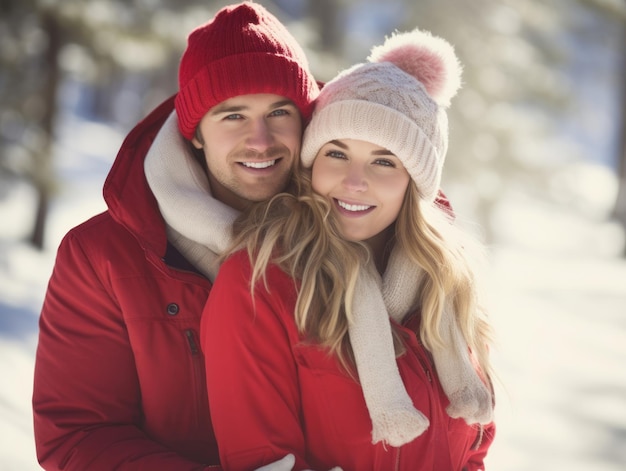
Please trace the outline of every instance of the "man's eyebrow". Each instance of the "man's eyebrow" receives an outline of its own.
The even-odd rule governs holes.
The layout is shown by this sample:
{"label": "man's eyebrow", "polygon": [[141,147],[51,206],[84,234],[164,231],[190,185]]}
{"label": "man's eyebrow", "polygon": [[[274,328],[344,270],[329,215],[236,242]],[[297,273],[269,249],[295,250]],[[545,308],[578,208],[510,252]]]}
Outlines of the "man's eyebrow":
{"label": "man's eyebrow", "polygon": [[[210,114],[214,115],[226,113],[236,113],[248,110],[250,107],[246,105],[230,105],[230,106],[222,104],[214,107]],[[291,100],[287,99],[285,100],[281,100],[271,104],[269,107],[271,109],[276,109],[281,107],[288,106],[297,107]]]}
{"label": "man's eyebrow", "polygon": [[286,99],[274,103],[269,107],[273,109],[278,108],[286,106],[291,106],[296,107],[295,103],[292,100]]}
{"label": "man's eyebrow", "polygon": [[216,105],[210,113],[211,115],[215,115],[225,113],[235,113],[246,110],[249,107],[241,105],[238,106],[234,105],[230,106],[220,105]]}

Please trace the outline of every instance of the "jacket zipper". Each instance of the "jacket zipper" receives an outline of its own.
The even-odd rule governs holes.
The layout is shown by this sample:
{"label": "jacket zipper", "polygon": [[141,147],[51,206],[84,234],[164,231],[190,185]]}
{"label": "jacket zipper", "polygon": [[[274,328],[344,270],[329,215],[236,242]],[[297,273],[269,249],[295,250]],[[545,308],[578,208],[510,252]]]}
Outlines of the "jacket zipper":
{"label": "jacket zipper", "polygon": [[425,362],[420,356],[419,353],[417,356],[418,360],[420,363],[429,382],[430,383],[432,383],[432,379],[430,371]]}
{"label": "jacket zipper", "polygon": [[395,464],[394,469],[395,471],[399,471],[400,467],[400,447],[396,448]]}
{"label": "jacket zipper", "polygon": [[432,379],[431,372],[429,366],[430,362],[422,357],[422,353],[423,354],[427,355],[426,350],[419,338],[417,338],[417,343],[422,351],[418,351],[416,356],[421,365],[424,372],[430,384],[432,384]]}
{"label": "jacket zipper", "polygon": [[198,344],[197,343],[194,332],[192,329],[189,329],[185,330],[185,335],[187,339],[190,349],[192,355],[197,355],[199,352]]}
{"label": "jacket zipper", "polygon": [[484,429],[483,425],[479,424],[478,423],[479,428],[477,436],[475,441],[472,447],[471,448],[472,451],[478,450],[482,443],[484,436]]}
{"label": "jacket zipper", "polygon": [[[200,371],[202,366],[200,355],[199,356],[200,350],[198,344],[196,335],[194,329],[186,329],[184,332],[190,351],[191,357],[195,394],[194,407],[197,408],[201,398],[204,393],[203,387],[200,383],[200,378],[202,378],[202,371]],[[197,425],[199,424],[199,419],[200,415],[197,409],[193,415],[196,417]]]}

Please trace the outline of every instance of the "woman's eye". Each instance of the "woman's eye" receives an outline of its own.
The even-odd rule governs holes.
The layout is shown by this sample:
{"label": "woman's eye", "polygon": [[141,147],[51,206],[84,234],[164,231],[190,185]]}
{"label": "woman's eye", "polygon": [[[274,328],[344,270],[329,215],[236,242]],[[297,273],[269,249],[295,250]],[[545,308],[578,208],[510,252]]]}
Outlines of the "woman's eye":
{"label": "woman's eye", "polygon": [[386,159],[378,159],[374,162],[378,165],[394,168],[396,167],[395,163],[393,161]]}
{"label": "woman's eye", "polygon": [[334,150],[330,150],[325,153],[325,155],[328,157],[341,159],[345,159],[346,157],[344,153],[340,151]]}

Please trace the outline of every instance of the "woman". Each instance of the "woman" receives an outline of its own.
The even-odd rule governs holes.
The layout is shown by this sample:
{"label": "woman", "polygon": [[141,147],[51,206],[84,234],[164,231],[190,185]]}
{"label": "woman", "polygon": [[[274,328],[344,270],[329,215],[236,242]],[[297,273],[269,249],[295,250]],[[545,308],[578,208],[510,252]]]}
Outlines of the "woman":
{"label": "woman", "polygon": [[224,470],[249,470],[293,452],[297,469],[381,470],[475,471],[484,468],[483,460],[494,434],[488,354],[489,328],[482,312],[475,268],[470,258],[470,240],[454,226],[449,214],[435,204],[447,145],[447,121],[445,110],[460,85],[460,66],[449,43],[418,30],[393,36],[373,51],[368,62],[344,71],[323,88],[303,140],[302,167],[295,174],[293,191],[250,209],[235,227],[235,247],[245,247],[223,262],[203,314],[201,341],[206,355],[207,380],[211,391],[209,401]]}

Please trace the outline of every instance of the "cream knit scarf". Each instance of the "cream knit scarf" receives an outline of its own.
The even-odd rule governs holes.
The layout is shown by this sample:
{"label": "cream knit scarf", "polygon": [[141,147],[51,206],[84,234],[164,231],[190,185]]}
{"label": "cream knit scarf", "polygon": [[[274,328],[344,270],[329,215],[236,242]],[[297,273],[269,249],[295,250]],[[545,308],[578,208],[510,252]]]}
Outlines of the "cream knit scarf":
{"label": "cream knit scarf", "polygon": [[[349,335],[364,396],[373,425],[372,439],[374,443],[381,441],[392,446],[399,446],[409,442],[422,433],[429,425],[428,419],[414,407],[401,379],[395,358],[389,316],[398,322],[417,305],[415,295],[422,275],[421,271],[411,264],[407,257],[395,250],[392,254],[383,279],[372,266],[361,273],[355,295],[354,306],[354,321],[349,327]],[[237,211],[213,198],[204,171],[194,158],[178,128],[176,115],[173,111],[160,130],[145,159],[145,172],[149,185],[157,200],[166,223],[168,240],[199,270],[212,281],[218,270],[217,257],[229,247],[232,223],[238,215]],[[476,373],[470,361],[466,344],[459,331],[453,310],[448,307],[444,313],[441,333],[448,348],[432,352],[440,381],[451,403],[447,412],[453,417],[462,417],[469,423],[488,423],[492,417],[491,394]]]}
{"label": "cream knit scarf", "polygon": [[232,225],[239,212],[212,197],[207,178],[203,169],[194,157],[186,141],[178,130],[178,121],[175,111],[167,118],[149,150],[144,163],[145,174],[149,185],[158,203],[160,211],[165,221],[168,240],[200,271],[213,282],[218,271],[217,258],[230,246]]}

